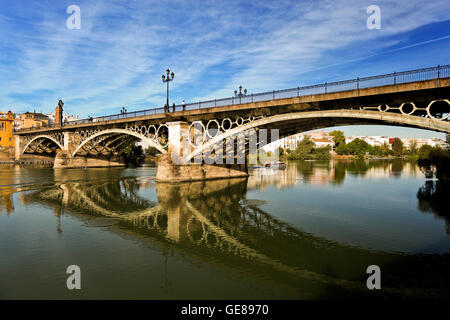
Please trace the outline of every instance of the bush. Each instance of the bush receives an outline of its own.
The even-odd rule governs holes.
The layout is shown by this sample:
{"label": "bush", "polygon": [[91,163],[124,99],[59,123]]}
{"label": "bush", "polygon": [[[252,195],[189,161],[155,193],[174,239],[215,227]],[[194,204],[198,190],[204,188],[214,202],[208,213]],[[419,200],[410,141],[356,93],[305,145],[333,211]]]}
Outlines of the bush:
{"label": "bush", "polygon": [[306,137],[300,142],[295,150],[287,155],[287,160],[309,160],[313,159],[320,160],[326,160],[330,159],[330,153],[331,147],[324,147],[316,148],[314,143],[308,136],[304,136]]}
{"label": "bush", "polygon": [[399,157],[403,155],[404,151],[404,147],[402,141],[398,138],[394,138],[392,142],[392,149],[394,156],[395,156]]}
{"label": "bush", "polygon": [[313,158],[317,160],[329,160],[330,158],[330,154],[331,148],[329,147],[319,147],[321,148],[317,148],[313,149]]}
{"label": "bush", "polygon": [[368,143],[363,140],[356,138],[356,139],[349,143],[345,145],[345,152],[344,154],[354,155],[359,157],[360,158],[364,157],[365,154],[370,152],[371,151],[371,147]]}
{"label": "bush", "polygon": [[146,149],[146,154],[150,156],[154,157],[160,153],[160,152],[157,148],[153,147],[150,147]]}
{"label": "bush", "polygon": [[441,148],[437,146],[433,147],[427,145],[423,145],[419,150],[419,154],[418,163],[419,167],[428,174],[432,173],[434,168],[435,170],[434,175],[440,180],[450,181],[450,151]]}

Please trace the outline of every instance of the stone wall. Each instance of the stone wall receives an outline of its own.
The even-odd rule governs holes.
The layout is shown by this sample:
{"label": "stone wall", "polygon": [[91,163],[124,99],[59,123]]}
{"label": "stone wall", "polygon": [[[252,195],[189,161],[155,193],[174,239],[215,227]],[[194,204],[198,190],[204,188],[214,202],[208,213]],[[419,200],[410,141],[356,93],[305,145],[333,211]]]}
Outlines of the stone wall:
{"label": "stone wall", "polygon": [[223,179],[243,177],[248,177],[247,165],[240,165],[236,164],[230,165],[225,164],[221,165],[217,164],[212,165],[206,164],[196,164],[192,163],[183,165],[175,165],[172,161],[170,153],[166,153],[159,156],[157,160],[157,167],[156,182],[180,182],[197,181],[215,179]]}
{"label": "stone wall", "polygon": [[125,164],[119,159],[112,158],[110,159],[93,158],[83,157],[71,157],[71,155],[66,152],[61,150],[56,155],[54,164],[54,168],[75,168],[98,167],[112,167],[125,166]]}

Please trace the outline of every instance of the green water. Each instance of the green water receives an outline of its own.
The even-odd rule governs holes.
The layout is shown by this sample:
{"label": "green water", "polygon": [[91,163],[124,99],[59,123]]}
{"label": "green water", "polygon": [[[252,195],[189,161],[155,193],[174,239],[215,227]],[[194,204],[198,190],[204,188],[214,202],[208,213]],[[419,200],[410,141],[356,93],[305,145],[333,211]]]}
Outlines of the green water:
{"label": "green water", "polygon": [[[0,299],[243,299],[426,298],[448,298],[450,294],[448,273],[450,262],[450,226],[446,206],[450,188],[436,181],[427,180],[415,164],[405,161],[374,161],[290,162],[286,170],[252,169],[248,179],[221,180],[177,185],[155,183],[155,167],[56,170],[46,167],[0,165]],[[375,264],[381,267],[382,290],[368,290],[366,286],[366,267]],[[81,290],[68,290],[66,267],[77,264],[81,269]]]}

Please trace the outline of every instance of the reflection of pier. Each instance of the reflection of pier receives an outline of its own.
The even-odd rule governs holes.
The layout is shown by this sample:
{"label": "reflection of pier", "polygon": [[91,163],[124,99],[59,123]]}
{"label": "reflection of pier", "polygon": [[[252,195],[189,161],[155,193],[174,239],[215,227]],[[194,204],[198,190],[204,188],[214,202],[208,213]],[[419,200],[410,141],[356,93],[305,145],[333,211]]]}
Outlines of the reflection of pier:
{"label": "reflection of pier", "polygon": [[[68,213],[81,219],[95,222],[96,218],[114,222],[119,224],[110,223],[109,230],[131,238],[161,244],[165,247],[170,246],[184,253],[216,265],[235,268],[238,264],[241,271],[246,270],[249,274],[262,276],[269,274],[279,282],[288,284],[299,283],[306,280],[350,289],[364,288],[365,268],[375,261],[381,266],[388,266],[392,261],[400,259],[399,255],[361,249],[328,241],[300,231],[272,216],[257,206],[259,202],[245,198],[247,187],[247,179],[219,180],[180,184],[155,184],[150,180],[131,178],[118,178],[93,183],[88,181],[82,182],[59,183],[56,187],[24,194],[21,199],[26,203],[40,202],[53,207],[55,211]],[[158,202],[148,200],[142,196],[143,192],[156,187]],[[399,265],[397,271],[401,274],[404,266]],[[397,292],[385,286],[385,292]]]}
{"label": "reflection of pier", "polygon": [[2,170],[0,172],[0,215],[5,211],[8,216],[14,211],[14,205],[13,201],[12,196],[15,191],[13,187],[17,183],[17,176],[10,173],[20,169],[18,165],[9,165],[5,166],[2,166]]}

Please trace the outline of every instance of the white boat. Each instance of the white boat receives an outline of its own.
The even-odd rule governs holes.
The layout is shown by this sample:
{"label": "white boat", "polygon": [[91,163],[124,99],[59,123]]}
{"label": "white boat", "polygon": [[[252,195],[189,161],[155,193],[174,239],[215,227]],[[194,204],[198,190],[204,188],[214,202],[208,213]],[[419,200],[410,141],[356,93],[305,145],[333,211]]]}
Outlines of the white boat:
{"label": "white boat", "polygon": [[267,168],[279,169],[283,170],[286,169],[286,163],[281,161],[277,161],[279,162],[269,162],[264,166]]}

